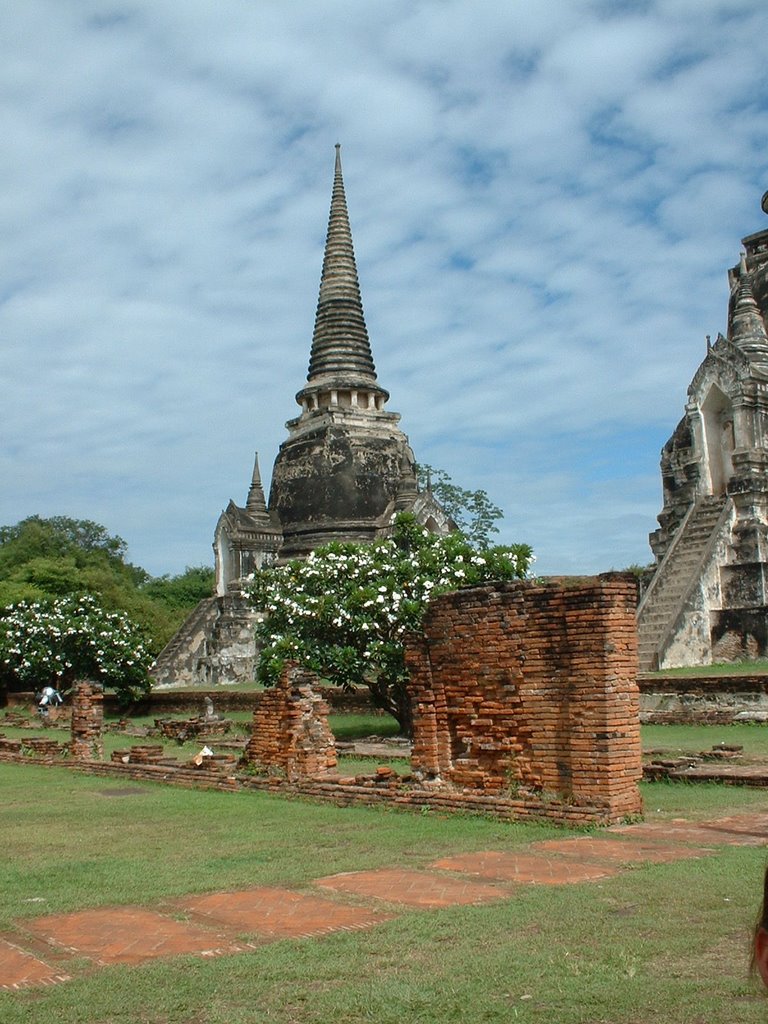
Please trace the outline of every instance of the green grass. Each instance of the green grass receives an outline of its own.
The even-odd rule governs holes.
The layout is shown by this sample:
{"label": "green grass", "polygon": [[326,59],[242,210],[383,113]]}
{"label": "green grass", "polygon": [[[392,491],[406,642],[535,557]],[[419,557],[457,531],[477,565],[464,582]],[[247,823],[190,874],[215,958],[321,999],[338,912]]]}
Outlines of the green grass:
{"label": "green grass", "polygon": [[[758,898],[766,851],[753,848],[723,848],[712,858],[633,868],[603,882],[560,887],[522,886],[511,900],[490,906],[402,912],[373,930],[267,944],[252,953],[207,960],[181,958],[139,966],[85,971],[67,984],[0,995],[2,1024],[267,1024],[350,1024],[372,1020],[380,1024],[473,1024],[479,1022],[554,1024],[757,1024],[766,1020],[766,1002],[746,980],[746,938]],[[0,866],[0,930],[27,916],[91,907],[138,903],[149,906],[183,894],[262,884],[307,888],[322,874],[396,865],[420,869],[439,856],[473,850],[510,850],[544,837],[569,835],[548,825],[503,824],[479,818],[328,806],[252,793],[220,794],[132,782],[130,796],[108,795],[126,786],[121,781],[77,775],[62,769],[0,765],[0,815],[5,855]],[[764,793],[713,786],[643,786],[656,818],[697,810],[703,792],[722,815],[738,808],[766,809]]]}
{"label": "green grass", "polygon": [[219,691],[223,693],[234,692],[263,692],[265,688],[264,685],[254,680],[244,682],[217,686],[162,686],[156,689],[158,693],[167,693],[184,695],[189,694],[199,697],[203,694],[207,695]]}
{"label": "green grass", "polygon": [[768,724],[737,723],[725,725],[642,725],[641,732],[643,750],[662,749],[672,752],[696,753],[710,750],[714,746],[720,744],[743,746],[745,755],[768,757]]}
{"label": "green grass", "polygon": [[744,676],[768,674],[768,659],[755,659],[757,660],[726,663],[718,663],[709,665],[680,667],[645,673],[643,675],[651,678],[661,676],[695,677],[704,676]]}
{"label": "green grass", "polygon": [[409,758],[384,758],[380,759],[369,757],[357,757],[350,755],[339,755],[337,769],[341,775],[373,775],[378,765],[385,765],[392,768],[398,774],[407,774],[411,771]]}
{"label": "green grass", "polygon": [[[333,714],[329,716],[329,723],[337,741],[352,741],[370,736],[393,737],[398,735],[398,724],[390,715]],[[126,749],[135,744],[163,744],[165,755],[185,761],[198,752],[203,744],[201,740],[193,739],[182,743],[157,736],[142,738],[107,731],[103,735],[105,756],[108,760],[113,750]],[[0,732],[10,738],[24,739],[33,736],[45,736],[63,743],[70,742],[70,728],[46,727],[33,717],[34,730],[6,725],[0,715]],[[233,729],[221,739],[225,742],[243,739],[250,735],[252,712],[237,711],[225,716],[233,722]],[[378,762],[369,760],[341,758],[340,770],[351,773],[372,772]],[[131,726],[140,727],[154,727],[156,715],[131,717]],[[390,763],[401,773],[407,768],[397,760]],[[106,723],[117,720],[117,716],[107,716]],[[217,740],[213,740],[208,744],[215,750]],[[174,718],[193,717],[178,715],[164,717]]]}
{"label": "green grass", "polygon": [[330,714],[329,723],[336,739],[342,741],[351,741],[368,737],[373,735],[385,738],[398,736],[399,727],[395,719],[387,714],[353,714]]}

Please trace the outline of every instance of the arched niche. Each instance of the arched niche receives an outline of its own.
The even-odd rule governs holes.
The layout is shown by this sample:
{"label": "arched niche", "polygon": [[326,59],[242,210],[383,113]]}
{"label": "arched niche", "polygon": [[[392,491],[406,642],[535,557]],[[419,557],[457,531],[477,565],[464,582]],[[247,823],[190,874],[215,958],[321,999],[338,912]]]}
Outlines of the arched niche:
{"label": "arched niche", "polygon": [[215,539],[216,592],[218,596],[226,595],[229,583],[238,576],[235,563],[235,555],[225,530],[219,530]]}
{"label": "arched niche", "polygon": [[728,482],[733,474],[733,466],[732,457],[735,445],[733,405],[729,397],[717,384],[712,384],[701,407],[701,413],[705,446],[706,463],[709,479],[711,495],[724,495]]}

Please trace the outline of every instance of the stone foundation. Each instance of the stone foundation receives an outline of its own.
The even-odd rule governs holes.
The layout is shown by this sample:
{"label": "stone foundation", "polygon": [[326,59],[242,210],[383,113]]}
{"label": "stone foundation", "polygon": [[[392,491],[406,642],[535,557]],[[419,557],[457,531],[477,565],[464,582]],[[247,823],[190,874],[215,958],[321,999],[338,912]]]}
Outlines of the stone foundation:
{"label": "stone foundation", "polygon": [[[507,820],[541,818],[574,825],[607,824],[642,811],[637,783],[642,775],[639,729],[634,582],[615,576],[587,580],[487,585],[441,596],[427,610],[424,637],[412,638],[406,648],[414,706],[413,772],[402,777],[384,765],[373,774],[346,776],[336,773],[336,746],[328,724],[329,705],[313,688],[314,674],[288,663],[277,686],[261,695],[253,717],[253,732],[237,773],[232,755],[199,755],[186,765],[164,756],[162,745],[146,745],[115,752],[109,765],[100,760],[101,691],[87,683],[78,684],[73,704],[73,765],[93,774],[117,773],[176,784],[232,789],[246,787],[293,795],[311,796],[341,804],[379,804],[493,815]],[[26,760],[25,752],[0,746],[0,760]]]}
{"label": "stone foundation", "polygon": [[640,679],[640,721],[645,724],[726,724],[744,722],[768,722],[768,675],[742,676],[707,676],[703,673],[700,677],[658,676]]}

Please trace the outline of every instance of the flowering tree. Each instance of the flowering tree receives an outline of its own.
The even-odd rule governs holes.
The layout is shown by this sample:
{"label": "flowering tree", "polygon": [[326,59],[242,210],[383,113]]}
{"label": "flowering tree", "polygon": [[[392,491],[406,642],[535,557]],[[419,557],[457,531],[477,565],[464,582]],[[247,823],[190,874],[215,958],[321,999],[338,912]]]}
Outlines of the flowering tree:
{"label": "flowering tree", "polygon": [[121,698],[129,701],[149,691],[150,685],[147,671],[152,658],[136,625],[123,612],[106,612],[89,596],[73,597],[69,596],[48,602],[20,602],[0,611],[0,673],[10,685],[39,688],[49,684],[59,689],[69,687],[76,679],[85,678],[115,689]]}
{"label": "flowering tree", "polygon": [[459,533],[440,538],[418,525],[412,515],[403,513],[396,516],[391,537],[371,544],[335,543],[314,551],[309,557],[255,573],[251,593],[256,606],[265,612],[265,619],[257,628],[257,639],[262,647],[257,677],[268,685],[276,681],[286,660],[293,659],[339,685],[368,685],[375,705],[393,714],[404,732],[411,732],[411,710],[407,692],[403,642],[407,633],[419,631],[429,599],[440,593],[489,580],[507,580],[525,577],[532,558],[530,546],[523,544],[476,551]]}

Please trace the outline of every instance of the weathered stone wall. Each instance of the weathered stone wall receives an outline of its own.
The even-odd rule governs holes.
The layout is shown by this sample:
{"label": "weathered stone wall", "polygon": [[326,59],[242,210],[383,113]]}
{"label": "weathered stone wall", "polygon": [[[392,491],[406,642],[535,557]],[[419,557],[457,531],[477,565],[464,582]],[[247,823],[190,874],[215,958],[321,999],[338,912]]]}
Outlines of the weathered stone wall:
{"label": "weathered stone wall", "polygon": [[102,735],[103,723],[103,692],[100,685],[86,681],[75,683],[72,700],[71,734],[70,753],[73,759],[80,761],[101,760],[104,752]]}
{"label": "weathered stone wall", "polygon": [[765,606],[756,608],[740,607],[711,612],[712,663],[747,661],[768,656],[768,617]]}
{"label": "weathered stone wall", "polygon": [[414,637],[406,647],[414,712],[413,770],[459,787],[500,796],[510,795],[588,804],[604,808],[611,818],[640,812],[638,781],[642,775],[637,686],[636,591],[634,582],[623,577],[611,576],[587,581],[501,584],[468,589],[437,598],[426,615],[424,639]]}
{"label": "weathered stone wall", "polygon": [[639,679],[640,697],[640,719],[643,724],[724,724],[743,722],[768,722],[768,675],[722,677],[706,675],[704,669],[699,677],[651,676]]}
{"label": "weathered stone wall", "polygon": [[328,722],[329,704],[311,688],[317,677],[293,663],[288,662],[277,685],[264,693],[254,713],[252,735],[243,756],[242,764],[282,773],[290,781],[322,775],[335,768],[337,763],[335,741]]}
{"label": "weathered stone wall", "polygon": [[254,679],[257,652],[254,630],[260,615],[254,610],[247,598],[235,590],[225,595],[207,598],[200,602],[159,655],[149,670],[155,686],[201,686],[248,682]]}

